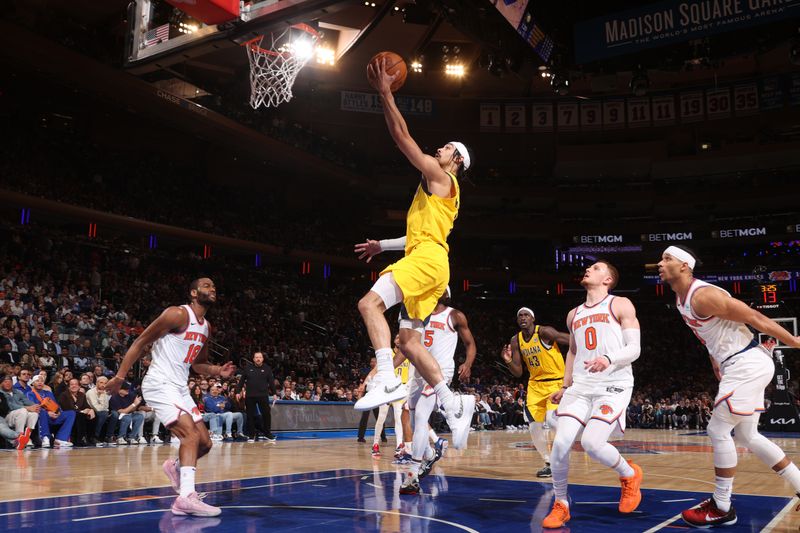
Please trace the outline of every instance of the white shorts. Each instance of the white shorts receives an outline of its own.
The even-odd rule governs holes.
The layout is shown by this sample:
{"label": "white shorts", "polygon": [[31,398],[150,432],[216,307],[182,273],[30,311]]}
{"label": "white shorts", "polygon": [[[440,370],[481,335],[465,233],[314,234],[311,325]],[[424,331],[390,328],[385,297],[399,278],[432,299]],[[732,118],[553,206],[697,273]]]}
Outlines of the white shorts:
{"label": "white shorts", "polygon": [[[408,383],[409,387],[408,404],[411,409],[415,408],[420,396],[428,397],[435,394],[434,387],[426,383],[422,376],[418,375],[413,365],[409,370],[409,379]],[[445,383],[449,384],[452,380],[454,373],[454,368],[442,368],[442,372]]]}
{"label": "white shorts", "polygon": [[203,419],[198,407],[192,398],[187,386],[180,387],[168,382],[155,382],[145,379],[141,388],[143,397],[146,402],[154,411],[163,424],[167,427],[176,422],[183,413],[189,414],[194,422],[201,422]]}
{"label": "white shorts", "polygon": [[760,345],[734,356],[721,366],[722,377],[714,404],[714,408],[724,402],[732,415],[749,416],[755,412],[764,411],[764,404],[765,390],[774,377],[775,369],[771,355]]}
{"label": "white shorts", "polygon": [[626,412],[632,396],[632,387],[624,387],[609,385],[596,385],[592,386],[580,385],[574,385],[566,389],[556,411],[556,415],[560,417],[564,416],[576,419],[585,427],[590,420],[597,420],[617,426],[611,436],[620,437],[625,434]]}

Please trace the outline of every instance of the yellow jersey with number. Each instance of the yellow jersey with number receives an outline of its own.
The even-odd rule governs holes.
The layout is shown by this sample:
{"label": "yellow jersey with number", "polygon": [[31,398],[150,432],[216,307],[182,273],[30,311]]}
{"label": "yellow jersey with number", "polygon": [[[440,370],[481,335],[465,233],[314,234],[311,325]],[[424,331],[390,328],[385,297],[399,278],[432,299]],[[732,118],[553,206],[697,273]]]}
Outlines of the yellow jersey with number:
{"label": "yellow jersey with number", "polygon": [[400,378],[403,384],[407,384],[409,377],[410,361],[406,358],[400,365],[395,368],[395,372],[396,376]]}
{"label": "yellow jersey with number", "polygon": [[532,336],[529,340],[525,340],[522,330],[518,334],[518,339],[521,358],[527,367],[529,372],[531,381],[538,381],[560,379],[564,377],[564,359],[556,342],[555,341],[551,347],[547,347],[541,340],[539,336],[539,326],[537,325]]}
{"label": "yellow jersey with number", "polygon": [[455,175],[448,173],[451,179],[451,189],[449,198],[443,198],[429,192],[424,188],[424,180],[418,187],[407,214],[406,246],[405,250],[406,256],[418,245],[425,242],[437,244],[449,252],[447,240],[458,214],[460,203],[460,188]]}

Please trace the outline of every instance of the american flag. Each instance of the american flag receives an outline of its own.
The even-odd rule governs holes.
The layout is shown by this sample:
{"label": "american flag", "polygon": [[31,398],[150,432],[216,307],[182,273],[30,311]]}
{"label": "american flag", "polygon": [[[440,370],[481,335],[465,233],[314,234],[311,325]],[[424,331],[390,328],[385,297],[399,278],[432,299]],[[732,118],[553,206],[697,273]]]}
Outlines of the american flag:
{"label": "american flag", "polygon": [[144,45],[145,47],[150,46],[159,42],[164,42],[169,40],[169,23],[163,25],[146,32],[145,36]]}

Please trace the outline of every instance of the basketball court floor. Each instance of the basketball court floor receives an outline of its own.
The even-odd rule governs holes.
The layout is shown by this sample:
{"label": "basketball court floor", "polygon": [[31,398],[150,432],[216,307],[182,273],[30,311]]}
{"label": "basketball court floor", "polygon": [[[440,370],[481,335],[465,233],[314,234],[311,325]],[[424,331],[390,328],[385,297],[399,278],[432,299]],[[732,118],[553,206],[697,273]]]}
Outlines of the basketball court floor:
{"label": "basketball court floor", "polygon": [[[161,469],[161,463],[178,451],[169,445],[57,450],[10,451],[0,454],[0,469],[4,478],[0,492],[0,531],[36,528],[58,533],[123,530],[127,533],[159,531],[195,532],[206,531],[319,531],[329,527],[338,532],[444,532],[541,531],[540,523],[552,504],[551,484],[534,476],[542,461],[530,444],[528,432],[473,432],[468,451],[451,451],[422,483],[423,495],[401,497],[398,492],[404,467],[391,464],[393,436],[384,448],[385,456],[373,460],[369,444],[357,444],[354,436],[303,433],[279,435],[278,443],[217,443],[198,468],[198,489],[206,493],[207,501],[224,509],[218,518],[177,517],[168,512],[174,496]],[[713,470],[710,443],[702,432],[670,430],[630,430],[619,446],[623,454],[644,468],[643,501],[636,513],[623,517],[616,510],[620,487],[614,473],[591,461],[576,444],[571,460],[570,492],[572,519],[562,531],[615,533],[689,530],[678,517],[680,511],[701,502],[713,489]],[[791,488],[748,452],[742,450],[733,499],[740,521],[725,531],[799,531],[800,517]],[[799,435],[786,435],[774,438],[793,460],[798,460]]]}

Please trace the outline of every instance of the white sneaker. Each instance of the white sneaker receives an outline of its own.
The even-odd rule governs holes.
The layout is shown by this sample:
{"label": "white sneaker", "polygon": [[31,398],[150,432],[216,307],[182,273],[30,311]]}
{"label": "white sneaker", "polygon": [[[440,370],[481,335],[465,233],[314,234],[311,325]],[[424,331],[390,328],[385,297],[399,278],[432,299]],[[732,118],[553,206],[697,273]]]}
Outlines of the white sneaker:
{"label": "white sneaker", "polygon": [[221,435],[212,433],[209,438],[213,441],[222,441],[223,439],[223,437]]}
{"label": "white sneaker", "polygon": [[453,400],[450,405],[445,406],[444,413],[449,427],[452,433],[452,444],[455,449],[466,449],[468,441],[470,426],[475,407],[475,397],[469,394],[465,395],[454,393]]}
{"label": "white sneaker", "polygon": [[163,444],[163,440],[159,438],[159,436],[158,435],[154,435],[151,439],[150,443],[153,444]]}
{"label": "white sneaker", "polygon": [[127,440],[125,438],[121,437],[120,436],[117,440],[117,444],[120,445],[127,445],[129,444]]}
{"label": "white sneaker", "polygon": [[379,406],[385,404],[405,398],[408,394],[408,386],[401,381],[397,376],[393,374],[381,377],[379,372],[375,377],[372,389],[355,403],[354,409],[360,411],[367,411]]}
{"label": "white sneaker", "polygon": [[73,447],[73,443],[69,441],[63,441],[55,438],[54,443],[56,447],[65,448]]}
{"label": "white sneaker", "polygon": [[138,444],[143,445],[147,445],[148,443],[148,441],[142,436],[140,436],[137,441]]}
{"label": "white sneaker", "polygon": [[51,447],[50,438],[48,437],[43,437],[41,440],[42,444],[42,448],[49,448]]}

